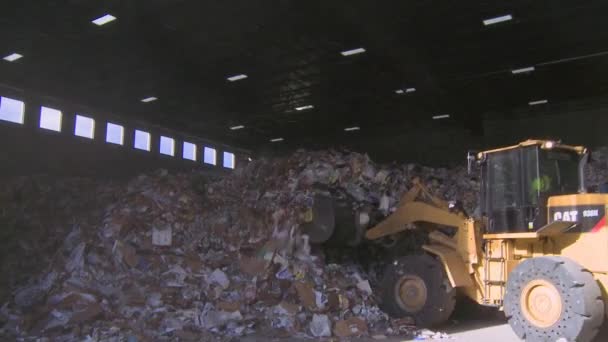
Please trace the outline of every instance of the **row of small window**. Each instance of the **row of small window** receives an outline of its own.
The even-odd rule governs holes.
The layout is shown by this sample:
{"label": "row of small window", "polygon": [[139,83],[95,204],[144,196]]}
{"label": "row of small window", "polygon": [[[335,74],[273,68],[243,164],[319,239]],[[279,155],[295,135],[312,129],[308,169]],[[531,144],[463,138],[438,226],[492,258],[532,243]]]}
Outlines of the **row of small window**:
{"label": "row of small window", "polygon": [[[4,97],[0,97],[0,120],[6,121],[19,124],[24,124],[24,118],[25,108],[24,102]],[[62,111],[42,106],[40,110],[39,128],[59,132],[61,132],[62,122]],[[86,116],[75,114],[74,135],[85,138],[94,139],[95,129],[95,120]],[[105,142],[118,145],[124,145],[124,127],[117,124],[108,122],[106,128],[106,135]],[[133,148],[150,152],[152,138],[149,132],[138,130],[134,130],[134,139]],[[164,155],[171,156],[175,156],[175,141],[172,137],[160,136],[159,145],[159,152]],[[182,155],[183,159],[197,161],[197,144],[184,141],[183,144]],[[213,165],[217,165],[217,154],[216,149],[205,146],[203,149],[203,163]],[[235,168],[235,154],[228,152],[223,152],[223,167],[233,169]]]}

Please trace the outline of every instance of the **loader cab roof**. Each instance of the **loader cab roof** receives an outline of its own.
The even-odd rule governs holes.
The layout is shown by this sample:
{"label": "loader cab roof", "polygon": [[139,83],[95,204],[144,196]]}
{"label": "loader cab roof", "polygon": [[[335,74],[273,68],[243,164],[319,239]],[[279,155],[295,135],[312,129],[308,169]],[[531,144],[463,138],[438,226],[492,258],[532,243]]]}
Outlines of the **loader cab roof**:
{"label": "loader cab roof", "polygon": [[543,149],[557,149],[573,151],[579,154],[583,154],[587,152],[587,148],[583,146],[577,146],[562,144],[561,141],[545,140],[533,139],[532,138],[515,145],[484,151],[477,153],[477,159],[481,160],[485,159],[485,155],[493,153],[506,151],[510,150],[534,145],[539,146]]}

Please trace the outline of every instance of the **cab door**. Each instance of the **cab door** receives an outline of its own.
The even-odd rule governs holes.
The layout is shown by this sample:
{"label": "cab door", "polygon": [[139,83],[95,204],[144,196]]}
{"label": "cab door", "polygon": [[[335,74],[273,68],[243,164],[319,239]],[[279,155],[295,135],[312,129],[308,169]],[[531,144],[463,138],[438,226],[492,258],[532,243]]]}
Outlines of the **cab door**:
{"label": "cab door", "polygon": [[482,211],[487,218],[488,224],[487,229],[489,233],[523,232],[533,230],[543,225],[544,214],[542,216],[538,195],[531,190],[531,184],[538,170],[537,146],[529,146],[490,153],[486,157],[482,167]]}

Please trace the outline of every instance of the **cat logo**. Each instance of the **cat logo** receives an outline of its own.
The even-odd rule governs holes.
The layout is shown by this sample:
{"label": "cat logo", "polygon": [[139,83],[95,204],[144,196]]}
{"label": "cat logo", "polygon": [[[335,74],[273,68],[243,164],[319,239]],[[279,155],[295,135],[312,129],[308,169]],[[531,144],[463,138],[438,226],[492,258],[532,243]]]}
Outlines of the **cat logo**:
{"label": "cat logo", "polygon": [[[555,212],[553,217],[554,221],[559,221],[576,222],[579,216],[579,212],[576,210],[572,210],[568,211],[559,211]],[[589,210],[583,210],[582,217],[584,218],[597,217],[600,215],[599,210],[595,209]]]}
{"label": "cat logo", "polygon": [[577,222],[578,215],[578,211],[576,210],[573,210],[569,211],[565,211],[561,212],[559,211],[554,213],[554,218],[553,216],[554,221],[562,221],[573,222]]}

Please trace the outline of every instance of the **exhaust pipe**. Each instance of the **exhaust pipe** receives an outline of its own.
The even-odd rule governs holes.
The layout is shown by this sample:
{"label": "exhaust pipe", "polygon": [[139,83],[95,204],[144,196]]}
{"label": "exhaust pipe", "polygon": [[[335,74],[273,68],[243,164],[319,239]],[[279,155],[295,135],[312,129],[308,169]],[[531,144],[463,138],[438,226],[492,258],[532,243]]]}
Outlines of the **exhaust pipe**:
{"label": "exhaust pipe", "polygon": [[589,152],[585,152],[579,162],[578,168],[579,170],[579,193],[586,193],[585,180],[585,175],[584,173],[586,164],[587,164],[589,156]]}

